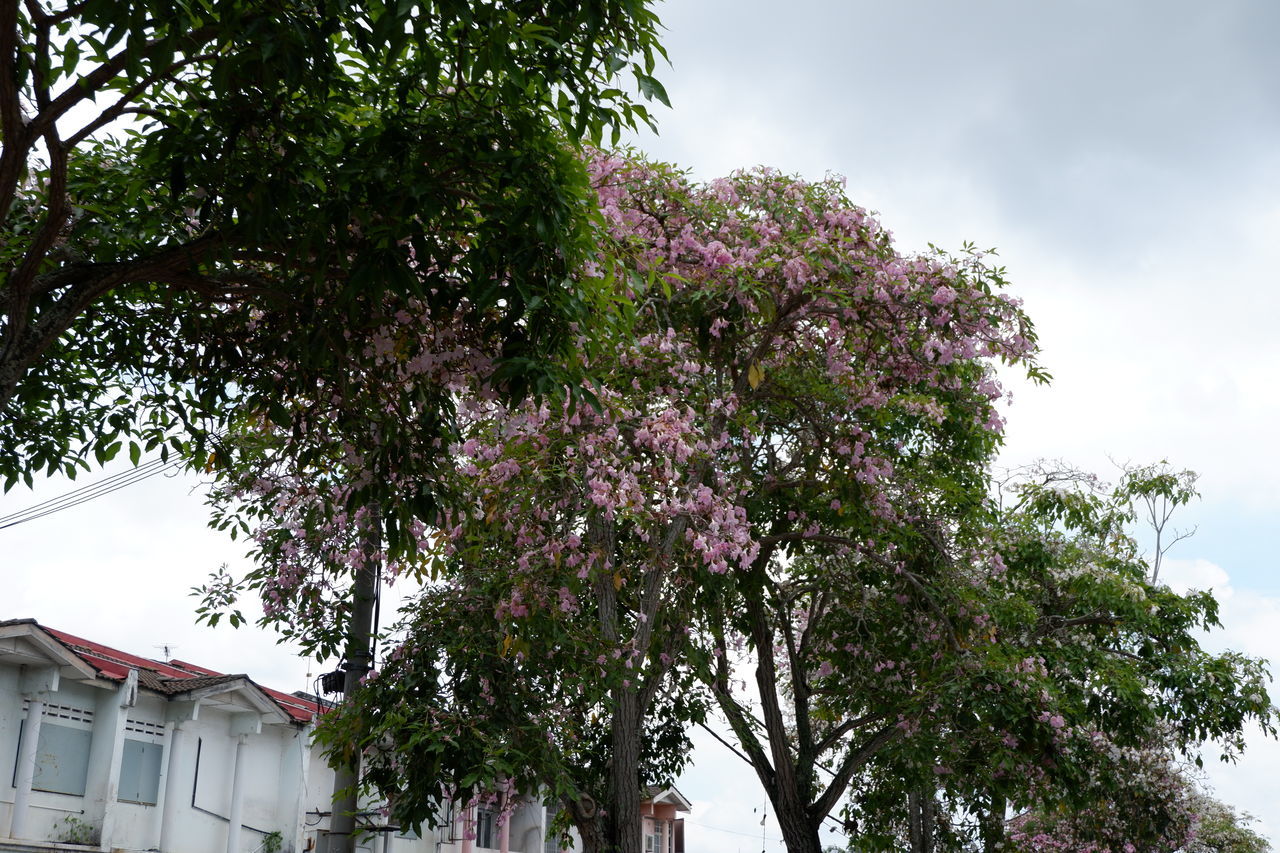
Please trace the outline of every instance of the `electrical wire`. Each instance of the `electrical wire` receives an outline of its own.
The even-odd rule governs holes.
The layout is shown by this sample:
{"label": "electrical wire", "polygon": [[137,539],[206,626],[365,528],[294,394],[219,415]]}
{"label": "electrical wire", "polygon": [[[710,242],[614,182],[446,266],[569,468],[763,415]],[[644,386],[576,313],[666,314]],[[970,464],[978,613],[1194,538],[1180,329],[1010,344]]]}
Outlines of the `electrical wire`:
{"label": "electrical wire", "polygon": [[[22,511],[23,513],[33,511],[63,500],[72,495],[82,491],[86,491],[95,488],[126,478],[140,470],[157,467],[164,462],[158,458],[141,464],[132,468],[104,478],[100,481],[83,485],[66,494],[55,497],[29,507]],[[6,516],[1,521],[10,517]]]}
{"label": "electrical wire", "polygon": [[[698,726],[711,734],[713,738],[748,765],[754,767],[754,762],[703,722],[697,722]],[[835,825],[841,832],[845,830],[844,823],[831,815],[825,815],[823,819]],[[835,774],[827,768],[820,765],[816,765],[834,778]],[[732,830],[720,830],[728,832]],[[714,829],[716,827],[707,827]]]}
{"label": "electrical wire", "polygon": [[[683,818],[684,822],[702,828],[722,832],[751,837],[756,837],[755,832],[747,832],[723,828],[697,822],[687,818]],[[783,839],[769,837],[766,841],[777,843],[782,843]]]}
{"label": "electrical wire", "polygon": [[187,464],[187,460],[180,457],[167,460],[156,459],[124,472],[106,478],[0,518],[0,530],[38,519],[82,504]]}

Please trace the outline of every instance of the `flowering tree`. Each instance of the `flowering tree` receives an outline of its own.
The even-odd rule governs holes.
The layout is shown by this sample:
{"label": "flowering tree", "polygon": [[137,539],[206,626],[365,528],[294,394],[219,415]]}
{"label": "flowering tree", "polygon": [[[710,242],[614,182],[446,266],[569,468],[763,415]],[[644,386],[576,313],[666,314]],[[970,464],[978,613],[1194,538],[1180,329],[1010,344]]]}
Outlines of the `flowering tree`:
{"label": "flowering tree", "polygon": [[[433,577],[404,623],[403,641],[353,703],[329,719],[326,736],[339,754],[365,753],[373,784],[402,823],[432,820],[440,803],[511,783],[560,796],[589,849],[635,850],[641,786],[679,767],[685,725],[716,701],[772,799],[792,851],[818,850],[818,825],[856,781],[858,817],[870,842],[881,815],[911,791],[921,810],[936,797],[1003,820],[1005,802],[1044,802],[1052,789],[1083,798],[1080,784],[1112,748],[1135,748],[1136,731],[1168,719],[1177,745],[1238,734],[1245,718],[1271,719],[1256,662],[1202,654],[1190,633],[1215,614],[1208,596],[1182,598],[1148,584],[1118,506],[1072,490],[1027,486],[1007,515],[990,506],[985,469],[1000,435],[992,360],[1026,363],[1034,343],[1024,316],[1001,291],[1001,275],[976,255],[901,257],[872,217],[847,204],[837,183],[808,184],[763,170],[700,186],[664,167],[604,156],[591,165],[611,241],[583,276],[623,289],[633,331],[595,349],[582,339],[585,368],[601,378],[594,406],[531,400],[510,409],[469,378],[488,372],[482,363],[433,360],[460,407],[454,467],[408,464],[369,470],[348,450],[333,456],[326,477],[281,466],[240,483],[264,566],[255,581],[268,597],[272,618],[300,627],[319,624],[342,592],[331,582],[367,556],[357,518],[339,511],[360,480],[385,479],[389,494],[448,494],[437,530],[416,526],[389,554],[388,570]],[[374,369],[356,381],[375,400],[381,381],[417,364],[414,340],[391,328]],[[755,682],[762,737],[736,668],[745,662]]]}
{"label": "flowering tree", "polygon": [[1115,750],[1114,775],[1093,780],[1095,806],[1083,809],[1041,807],[1016,816],[1009,822],[1008,849],[1019,851],[1087,851],[1091,853],[1131,853],[1136,850],[1181,851],[1188,853],[1264,853],[1272,847],[1248,825],[1255,820],[1247,814],[1241,815],[1199,786],[1190,770],[1178,765],[1167,753],[1157,748],[1146,750]]}
{"label": "flowering tree", "polygon": [[[604,156],[591,165],[613,248],[583,273],[624,287],[636,332],[588,355],[587,370],[604,379],[594,407],[529,402],[510,411],[481,394],[463,399],[453,493],[467,499],[443,512],[441,531],[425,546],[444,548],[442,593],[424,596],[409,639],[357,703],[331,721],[334,743],[368,749],[374,782],[386,786],[393,811],[402,821],[428,819],[438,799],[530,767],[569,802],[573,818],[589,845],[627,851],[637,846],[645,733],[678,748],[683,723],[700,712],[687,678],[701,672],[714,690],[723,687],[717,668],[733,641],[707,617],[753,584],[764,598],[792,559],[814,552],[818,563],[881,566],[893,585],[911,587],[921,579],[893,558],[895,543],[925,537],[933,509],[971,506],[1000,426],[991,360],[1024,361],[1032,347],[1031,329],[1013,301],[1001,293],[1001,275],[978,256],[901,256],[874,218],[848,203],[836,181],[810,184],[765,170],[698,186],[670,169]],[[275,596],[294,607],[307,599],[311,574],[282,571],[268,581]],[[503,735],[461,757],[455,748],[469,727],[461,719],[482,719]],[[817,840],[806,815],[790,807],[784,823],[797,850]],[[285,566],[305,544],[286,502],[285,546],[271,548]],[[606,744],[604,772],[584,771],[573,743]],[[770,792],[783,804],[797,802],[793,767]],[[446,612],[454,599],[467,606],[466,629]],[[654,749],[650,766],[671,767],[673,750]],[[449,789],[423,784],[448,766]],[[393,716],[363,713],[361,707],[404,708]],[[434,719],[429,731],[402,723],[409,718]],[[464,773],[467,762],[490,750],[490,759]],[[741,641],[755,644],[761,636],[748,625]]]}

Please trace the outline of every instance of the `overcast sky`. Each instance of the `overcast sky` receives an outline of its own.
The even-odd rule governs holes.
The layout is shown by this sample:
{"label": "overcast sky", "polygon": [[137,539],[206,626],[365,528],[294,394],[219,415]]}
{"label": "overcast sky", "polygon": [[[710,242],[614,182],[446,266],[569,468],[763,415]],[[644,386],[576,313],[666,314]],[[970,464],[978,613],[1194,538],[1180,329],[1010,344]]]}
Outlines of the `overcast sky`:
{"label": "overcast sky", "polygon": [[[1041,335],[1043,362],[1056,378],[1047,390],[1015,385],[1005,460],[1012,464],[1056,456],[1109,474],[1115,461],[1168,461],[1200,472],[1203,499],[1178,521],[1199,531],[1172,554],[1171,581],[1217,589],[1228,628],[1208,641],[1280,662],[1280,581],[1272,570],[1280,497],[1280,404],[1277,400],[1280,239],[1280,5],[1270,1],[1002,2],[686,0],[661,6],[672,67],[662,73],[674,109],[659,112],[661,137],[638,136],[638,147],[708,178],[761,163],[817,179],[830,172],[846,175],[851,199],[876,211],[904,248],[996,246]],[[187,590],[223,561],[238,562],[241,548],[203,530],[202,503],[191,482],[157,477],[89,505],[0,532],[5,617],[26,617],[145,655],[173,642],[180,657],[291,690],[305,686],[307,668],[259,634],[194,628]],[[695,766],[680,783],[696,805],[687,838],[698,853],[742,853],[759,847],[762,797],[745,765],[702,737]],[[1261,817],[1270,836],[1280,841],[1280,747],[1257,738],[1239,765],[1210,768],[1220,797]],[[65,484],[0,497],[0,515],[61,492]],[[767,826],[767,853],[781,849],[776,828]]]}

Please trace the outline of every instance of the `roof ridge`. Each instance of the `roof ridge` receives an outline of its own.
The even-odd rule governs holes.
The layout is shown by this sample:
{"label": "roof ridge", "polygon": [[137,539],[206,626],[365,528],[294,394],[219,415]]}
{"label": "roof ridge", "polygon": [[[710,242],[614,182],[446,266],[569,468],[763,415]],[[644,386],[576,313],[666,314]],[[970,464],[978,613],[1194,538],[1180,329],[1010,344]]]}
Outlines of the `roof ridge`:
{"label": "roof ridge", "polygon": [[33,620],[4,620],[0,625],[30,624],[56,641],[93,668],[100,678],[118,682],[124,678],[130,669],[138,670],[141,684],[147,689],[169,696],[239,679],[245,681],[294,721],[304,723],[312,721],[318,714],[311,704],[285,693],[258,683],[247,673],[224,673],[194,664],[177,665],[136,655],[65,632],[47,627]]}

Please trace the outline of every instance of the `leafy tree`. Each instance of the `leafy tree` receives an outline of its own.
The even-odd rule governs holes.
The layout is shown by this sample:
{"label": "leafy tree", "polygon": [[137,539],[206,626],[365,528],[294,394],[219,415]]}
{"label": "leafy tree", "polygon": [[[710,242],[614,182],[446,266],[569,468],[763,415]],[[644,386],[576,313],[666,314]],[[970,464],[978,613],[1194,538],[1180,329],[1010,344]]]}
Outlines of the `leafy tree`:
{"label": "leafy tree", "polygon": [[[29,0],[0,7],[0,474],[7,488],[41,470],[66,472],[111,458],[127,444],[133,457],[165,441],[195,435],[194,456],[204,462],[207,433],[251,412],[292,429],[298,419],[289,406],[313,407],[317,382],[340,386],[342,375],[407,303],[463,322],[497,362],[506,389],[514,395],[578,381],[545,355],[563,350],[569,325],[589,317],[594,297],[567,276],[593,244],[585,178],[572,143],[649,119],[647,111],[616,87],[629,68],[645,96],[666,97],[654,78],[656,19],[643,0],[361,2],[310,0],[281,4],[242,0],[192,3]],[[449,410],[443,390],[420,386],[404,390],[396,416],[417,405],[412,420],[388,416],[379,423],[385,443],[432,428]],[[329,420],[351,440],[367,442],[367,411],[347,409]]]}
{"label": "leafy tree", "polygon": [[1186,790],[1173,758],[1193,756],[1207,739],[1222,740],[1228,756],[1243,748],[1243,728],[1252,720],[1273,734],[1275,712],[1268,699],[1264,664],[1235,653],[1211,655],[1199,646],[1199,633],[1217,624],[1217,604],[1207,592],[1178,595],[1149,579],[1150,568],[1127,529],[1134,518],[1132,498],[1147,486],[1125,480],[1113,491],[1102,489],[1094,478],[1072,472],[1039,470],[1014,488],[1016,499],[1000,511],[989,535],[999,561],[981,589],[985,602],[972,611],[988,636],[971,647],[968,678],[944,696],[917,732],[880,756],[880,766],[860,784],[850,814],[881,849],[904,832],[894,814],[903,810],[903,790],[926,783],[948,804],[944,812],[976,815],[985,850],[1003,843],[1006,807],[1030,814],[1014,826],[1020,844],[1041,834],[1037,821],[1052,820],[1064,838],[1082,839],[1117,850],[1127,842],[1144,849],[1174,849],[1192,828]]}
{"label": "leafy tree", "polygon": [[1240,815],[1196,784],[1193,774],[1159,749],[1120,751],[1114,777],[1096,784],[1099,804],[1083,810],[1041,807],[1022,814],[1010,821],[1009,849],[1020,851],[1092,850],[1102,853],[1142,850],[1194,853],[1262,853],[1271,849],[1269,844],[1248,826],[1254,819],[1248,815]]}
{"label": "leafy tree", "polygon": [[1217,799],[1202,787],[1195,787],[1190,796],[1190,807],[1197,816],[1193,838],[1186,848],[1186,853],[1266,853],[1271,850],[1270,844],[1249,826],[1257,819],[1246,813],[1238,813],[1230,806]]}

